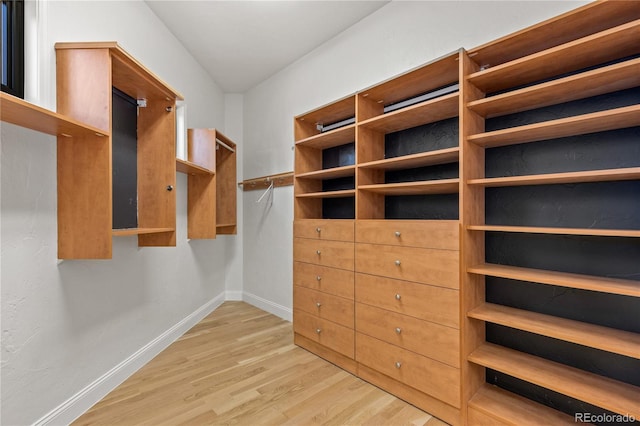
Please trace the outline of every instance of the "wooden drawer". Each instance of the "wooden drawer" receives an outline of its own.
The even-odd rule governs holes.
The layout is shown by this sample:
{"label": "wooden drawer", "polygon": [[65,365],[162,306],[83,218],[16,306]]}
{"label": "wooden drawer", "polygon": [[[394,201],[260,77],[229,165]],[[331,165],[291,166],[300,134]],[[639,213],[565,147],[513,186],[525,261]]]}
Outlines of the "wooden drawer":
{"label": "wooden drawer", "polygon": [[356,331],[428,357],[457,368],[460,368],[459,351],[459,330],[449,327],[359,303],[356,306]]}
{"label": "wooden drawer", "polygon": [[356,243],[355,270],[359,272],[440,286],[456,289],[459,289],[459,251],[430,249]]}
{"label": "wooden drawer", "polygon": [[294,308],[294,319],[293,324],[294,332],[346,356],[350,358],[354,358],[354,345],[355,333],[352,328],[345,327],[325,319],[323,319]]}
{"label": "wooden drawer", "polygon": [[350,271],[306,263],[298,262],[294,262],[293,279],[295,285],[315,290],[353,300],[354,298],[354,272]]}
{"label": "wooden drawer", "polygon": [[350,328],[354,328],[354,304],[353,300],[346,299],[317,291],[298,286],[294,286],[294,307],[321,318],[327,319]]}
{"label": "wooden drawer", "polygon": [[338,268],[348,270],[354,270],[354,243],[338,241],[315,240],[303,238],[294,238],[294,260],[297,261]]}
{"label": "wooden drawer", "polygon": [[390,377],[460,409],[460,370],[442,363],[362,334],[356,333],[356,360],[361,363]]}
{"label": "wooden drawer", "polygon": [[434,220],[430,221],[420,220],[357,220],[356,225],[356,232],[355,241],[363,243],[382,244],[400,246],[455,250],[459,250],[459,222],[450,220]]}
{"label": "wooden drawer", "polygon": [[356,302],[362,303],[455,328],[459,328],[459,292],[455,290],[433,286],[356,273],[355,280],[355,298]]}
{"label": "wooden drawer", "polygon": [[327,240],[346,241],[354,242],[354,220],[341,220],[329,219],[325,220],[319,219],[302,219],[294,221],[294,236],[298,237]]}

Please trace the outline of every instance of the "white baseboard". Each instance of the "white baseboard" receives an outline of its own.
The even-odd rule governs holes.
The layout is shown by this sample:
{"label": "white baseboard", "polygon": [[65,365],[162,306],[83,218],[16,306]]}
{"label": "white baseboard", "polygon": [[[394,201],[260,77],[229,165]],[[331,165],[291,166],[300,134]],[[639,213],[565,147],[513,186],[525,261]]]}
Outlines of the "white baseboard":
{"label": "white baseboard", "polygon": [[220,306],[225,300],[226,293],[221,293],[143,347],[57,407],[35,422],[33,426],[58,425],[66,425],[71,423],[148,362],[200,321]]}
{"label": "white baseboard", "polygon": [[225,300],[230,301],[242,301],[243,299],[243,292],[241,291],[233,291],[227,290],[225,294]]}
{"label": "white baseboard", "polygon": [[290,322],[292,321],[292,309],[278,304],[271,301],[247,292],[243,292],[243,300],[248,303],[270,313]]}

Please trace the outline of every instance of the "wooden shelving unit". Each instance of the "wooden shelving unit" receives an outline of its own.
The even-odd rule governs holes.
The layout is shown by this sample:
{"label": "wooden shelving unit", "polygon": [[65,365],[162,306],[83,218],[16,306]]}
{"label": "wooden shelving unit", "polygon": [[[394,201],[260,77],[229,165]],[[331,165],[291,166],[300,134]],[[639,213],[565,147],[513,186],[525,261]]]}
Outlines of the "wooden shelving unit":
{"label": "wooden shelving unit", "polygon": [[237,189],[236,185],[237,175],[237,162],[236,145],[233,141],[216,129],[216,176],[216,233],[220,235],[233,235],[237,234]]}

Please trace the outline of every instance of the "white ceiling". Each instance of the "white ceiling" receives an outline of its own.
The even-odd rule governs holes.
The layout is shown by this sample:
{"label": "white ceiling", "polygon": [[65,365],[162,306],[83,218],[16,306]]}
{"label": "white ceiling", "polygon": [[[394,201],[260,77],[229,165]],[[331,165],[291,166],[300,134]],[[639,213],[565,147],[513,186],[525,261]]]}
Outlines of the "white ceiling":
{"label": "white ceiling", "polygon": [[314,1],[310,0],[284,1],[263,0],[259,1],[235,1],[203,0],[197,1],[175,0],[145,0],[148,5],[207,71],[226,93],[243,93],[303,56],[389,2],[387,1]]}

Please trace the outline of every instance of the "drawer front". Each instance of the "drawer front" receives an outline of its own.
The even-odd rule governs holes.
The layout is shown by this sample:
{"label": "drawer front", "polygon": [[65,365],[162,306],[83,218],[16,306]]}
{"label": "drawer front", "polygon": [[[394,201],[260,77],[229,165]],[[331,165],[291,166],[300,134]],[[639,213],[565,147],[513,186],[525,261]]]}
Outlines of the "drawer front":
{"label": "drawer front", "polygon": [[412,351],[457,368],[460,366],[459,354],[459,330],[449,327],[381,309],[371,306],[358,303],[356,307],[356,331],[403,348]]}
{"label": "drawer front", "polygon": [[316,219],[303,219],[294,221],[294,236],[299,237],[317,239],[343,241],[354,241],[354,220],[338,220],[332,219],[328,220]]}
{"label": "drawer front", "polygon": [[433,286],[356,273],[355,282],[355,301],[365,304],[447,326],[459,329],[459,292],[456,290]]}
{"label": "drawer front", "polygon": [[316,240],[301,238],[294,238],[294,260],[298,261],[348,270],[354,270],[354,243],[335,241]]}
{"label": "drawer front", "polygon": [[294,319],[293,324],[294,332],[299,334],[326,347],[342,354],[350,358],[354,359],[354,344],[355,334],[354,330],[304,312],[294,308]]}
{"label": "drawer front", "polygon": [[356,242],[402,246],[454,250],[459,250],[459,222],[448,220],[435,220],[431,221],[419,220],[358,220],[356,224]]}
{"label": "drawer front", "polygon": [[361,363],[388,376],[420,391],[430,395],[460,409],[460,370],[450,366],[357,332],[356,339],[356,360]]}
{"label": "drawer front", "polygon": [[301,310],[321,318],[327,319],[350,328],[354,328],[354,301],[298,286],[294,286],[294,307]]}
{"label": "drawer front", "polygon": [[293,278],[295,285],[315,290],[353,300],[354,298],[354,272],[350,271],[306,263],[298,262],[294,262]]}
{"label": "drawer front", "polygon": [[390,246],[356,243],[355,271],[371,274],[446,287],[455,289],[459,288],[459,251]]}

